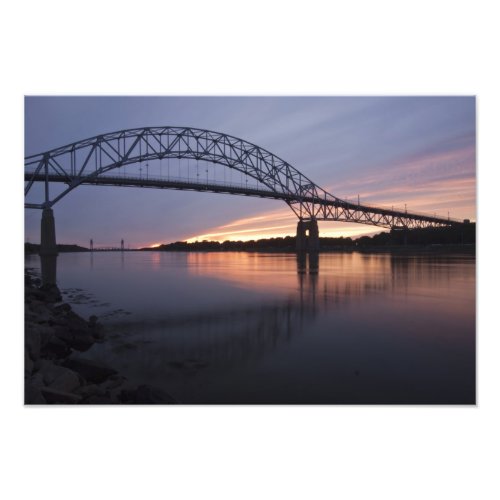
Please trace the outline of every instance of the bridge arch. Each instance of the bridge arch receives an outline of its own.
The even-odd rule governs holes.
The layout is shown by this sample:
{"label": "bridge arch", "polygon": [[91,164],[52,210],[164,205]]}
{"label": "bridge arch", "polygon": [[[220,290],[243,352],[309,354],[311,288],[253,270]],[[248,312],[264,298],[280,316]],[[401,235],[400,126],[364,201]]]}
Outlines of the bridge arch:
{"label": "bridge arch", "polygon": [[[185,159],[202,160],[233,169],[257,181],[262,189],[250,190],[249,195],[278,198],[284,200],[300,218],[311,218],[315,215],[300,201],[310,198],[341,202],[341,200],[321,189],[303,174],[281,158],[252,143],[230,135],[198,128],[165,126],[129,129],[96,136],[39,154],[29,156],[25,158],[25,195],[29,194],[34,182],[62,182],[67,186],[62,192],[52,199],[48,196],[48,185],[45,190],[46,198],[43,204],[29,204],[28,208],[49,208],[71,191],[82,184],[105,183],[103,176],[114,170],[121,169],[128,165],[156,160],[173,159]],[[230,188],[227,192],[233,192]]]}
{"label": "bridge arch", "polygon": [[[96,136],[25,158],[25,196],[29,193],[35,182],[43,182],[45,186],[45,201],[41,203],[25,203],[26,208],[49,209],[64,196],[80,185],[85,184],[154,187],[218,192],[281,199],[289,205],[301,222],[310,222],[302,227],[303,231],[313,228],[318,220],[353,222],[391,228],[409,228],[456,225],[461,221],[429,215],[365,205],[357,204],[340,199],[318,186],[301,172],[279,157],[248,141],[226,134],[198,128],[164,126],[129,129]],[[260,184],[255,188],[194,182],[184,182],[161,179],[126,178],[108,174],[132,164],[172,158],[201,160],[228,167],[256,180]],[[51,182],[65,183],[66,188],[52,199],[49,195],[49,186]]]}

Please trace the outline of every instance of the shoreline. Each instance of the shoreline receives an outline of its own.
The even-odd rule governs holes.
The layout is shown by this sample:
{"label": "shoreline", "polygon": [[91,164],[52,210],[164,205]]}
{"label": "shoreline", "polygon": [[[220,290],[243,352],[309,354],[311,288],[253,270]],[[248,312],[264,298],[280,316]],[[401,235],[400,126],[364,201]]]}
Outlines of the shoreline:
{"label": "shoreline", "polygon": [[175,399],[163,390],[145,384],[135,385],[110,366],[84,358],[80,354],[90,349],[96,342],[106,342],[105,333],[96,316],[90,316],[88,322],[74,312],[69,304],[65,303],[57,286],[41,286],[40,280],[29,268],[25,268],[25,326],[24,405],[53,404],[89,404],[93,405],[132,404],[169,404],[176,403]]}
{"label": "shoreline", "polygon": [[[409,245],[394,245],[378,246],[374,245],[350,246],[343,246],[320,248],[316,253],[320,254],[327,253],[351,253],[355,252],[364,253],[406,253],[410,252],[421,253],[427,252],[456,253],[462,252],[469,253],[476,253],[476,244],[440,244],[418,245],[407,244]],[[90,249],[68,250],[59,253],[94,253],[99,254],[103,253],[134,252],[156,252],[181,253],[274,253],[297,254],[297,250],[291,247],[279,248],[275,247],[248,249],[226,248],[208,249],[188,248],[169,248],[165,249],[155,248],[147,248],[129,249],[121,251],[120,249],[103,251],[99,250],[91,251]],[[25,256],[38,255],[38,252],[25,252]]]}
{"label": "shoreline", "polygon": [[[325,248],[321,248],[315,253],[319,254],[336,253],[352,253],[356,252],[363,253],[379,253],[383,252],[390,253],[406,253],[410,252],[421,253],[428,252],[457,253],[461,252],[470,253],[475,253],[476,249],[476,244],[450,245],[432,244],[434,245],[409,245],[403,246],[399,245],[387,246],[354,246],[352,247],[344,246]],[[133,251],[148,252],[185,253],[273,253],[298,254],[297,250],[293,248],[274,248],[252,249],[226,249],[222,248],[218,249],[168,249],[144,248]]]}

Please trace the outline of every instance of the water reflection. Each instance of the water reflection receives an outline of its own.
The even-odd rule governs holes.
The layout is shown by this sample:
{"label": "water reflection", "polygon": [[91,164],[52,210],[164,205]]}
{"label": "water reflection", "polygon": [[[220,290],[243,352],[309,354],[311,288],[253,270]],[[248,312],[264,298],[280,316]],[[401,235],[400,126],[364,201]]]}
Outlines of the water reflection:
{"label": "water reflection", "polygon": [[377,254],[344,253],[313,256],[288,254],[128,252],[126,257],[106,252],[91,257],[90,262],[80,256],[61,255],[59,277],[62,288],[81,287],[112,303],[112,308],[128,311],[129,315],[111,314],[108,318],[91,304],[75,304],[75,310],[83,315],[98,314],[108,330],[108,342],[94,346],[86,355],[110,363],[133,380],[162,386],[183,402],[380,402],[473,402],[475,395],[475,264],[473,255]]}
{"label": "water reflection", "polygon": [[319,270],[319,253],[313,252],[307,254],[303,252],[299,252],[296,256],[297,264],[297,272],[300,274],[305,274],[308,270],[310,274],[318,274]]}

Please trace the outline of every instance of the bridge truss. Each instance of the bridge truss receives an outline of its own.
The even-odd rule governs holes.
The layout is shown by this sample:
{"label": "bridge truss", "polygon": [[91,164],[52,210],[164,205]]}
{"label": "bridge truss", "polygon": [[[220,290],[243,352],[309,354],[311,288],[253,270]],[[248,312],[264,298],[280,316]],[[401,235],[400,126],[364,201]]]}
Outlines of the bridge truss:
{"label": "bridge truss", "polygon": [[[36,182],[44,182],[45,201],[38,203],[25,202],[25,208],[50,208],[65,195],[80,185],[103,185],[144,187],[202,191],[279,199],[287,203],[300,220],[354,222],[390,228],[417,228],[447,226],[462,224],[459,220],[359,204],[343,200],[325,191],[288,163],[265,149],[233,136],[196,128],[167,126],[124,130],[94,137],[25,158],[25,197]],[[197,172],[196,178],[184,178],[160,175],[153,176],[143,175],[143,165],[149,166],[149,161],[192,160],[211,164],[238,172],[245,178],[245,183],[237,184],[223,180],[209,179],[207,170],[206,183]],[[64,189],[51,199],[49,193],[49,183],[64,183]],[[125,173],[128,165],[139,165],[139,171],[132,175]],[[250,185],[248,179],[255,181],[255,185]]]}

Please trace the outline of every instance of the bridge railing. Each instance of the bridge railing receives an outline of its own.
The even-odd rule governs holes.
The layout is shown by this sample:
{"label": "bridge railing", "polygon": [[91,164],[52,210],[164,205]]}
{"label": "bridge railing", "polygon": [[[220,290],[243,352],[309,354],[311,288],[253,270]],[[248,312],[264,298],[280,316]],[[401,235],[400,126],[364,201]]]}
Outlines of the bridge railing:
{"label": "bridge railing", "polygon": [[[140,180],[155,182],[190,183],[189,184],[204,186],[218,186],[230,188],[236,188],[243,189],[256,187],[261,191],[272,193],[273,192],[270,188],[255,180],[255,183],[237,183],[211,179],[207,181],[203,180],[195,179],[191,177],[181,177],[169,176],[165,177],[149,176],[140,176],[128,174],[124,174],[117,176],[102,174],[101,178]],[[416,216],[432,218],[448,219],[449,221],[459,223],[463,220],[449,217],[445,217],[437,213],[432,213],[417,211],[409,211],[405,208],[391,206],[358,204],[347,200],[341,200],[346,202],[354,208],[359,207],[363,209],[369,208],[393,212],[397,212],[411,216]]]}
{"label": "bridge railing", "polygon": [[98,177],[102,179],[109,179],[118,180],[123,179],[143,181],[181,183],[186,183],[203,186],[206,185],[213,185],[231,188],[231,187],[244,189],[248,187],[253,188],[257,188],[264,191],[273,192],[271,189],[258,181],[241,183],[230,182],[214,179],[202,179],[201,176],[195,178],[191,177],[162,176],[162,177],[147,175],[140,175],[126,174],[114,175],[102,174]]}
{"label": "bridge railing", "polygon": [[370,209],[379,210],[388,212],[393,213],[398,213],[402,215],[402,216],[415,217],[436,218],[445,220],[449,220],[451,222],[460,223],[464,220],[451,217],[449,215],[445,216],[442,215],[437,212],[430,213],[430,212],[417,211],[413,210],[408,210],[408,207],[400,207],[392,205],[390,206],[385,205],[367,204],[359,204],[359,205],[355,202],[344,200],[349,204],[351,209],[355,209],[359,206],[361,210]]}
{"label": "bridge railing", "polygon": [[[106,180],[118,182],[127,181],[158,183],[184,184],[188,185],[209,187],[214,186],[230,189],[247,190],[256,190],[268,193],[276,192],[267,186],[254,179],[253,182],[246,182],[242,183],[225,181],[216,179],[205,179],[200,176],[195,177],[168,176],[159,176],[155,175],[119,172],[114,171],[115,176],[108,173],[101,174],[95,179],[101,181]],[[409,211],[405,208],[384,205],[366,204],[359,204],[348,199],[340,199],[333,197],[326,200],[329,205],[336,200],[341,203],[345,203],[350,210],[365,210],[370,209],[392,213],[397,213],[402,216],[446,219],[452,222],[459,223],[464,222],[460,219],[442,216],[437,213],[433,213],[418,211]],[[26,175],[33,175],[36,170],[26,169]],[[320,204],[324,201],[319,197],[317,203]]]}

